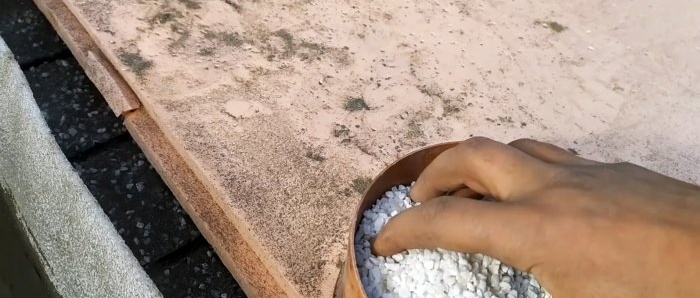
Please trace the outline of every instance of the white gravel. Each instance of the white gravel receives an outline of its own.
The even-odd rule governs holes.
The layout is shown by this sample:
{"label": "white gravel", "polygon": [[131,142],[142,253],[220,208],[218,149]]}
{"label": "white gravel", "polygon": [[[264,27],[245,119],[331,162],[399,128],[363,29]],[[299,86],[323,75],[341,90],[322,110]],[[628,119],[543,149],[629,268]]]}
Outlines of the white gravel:
{"label": "white gravel", "polygon": [[530,274],[523,273],[492,258],[478,254],[466,254],[443,250],[412,250],[386,258],[372,255],[370,245],[371,241],[391,217],[404,210],[420,204],[412,201],[408,196],[410,188],[402,185],[394,188],[386,193],[372,208],[366,211],[356,235],[355,245],[357,264],[362,282],[368,297],[465,297],[474,298],[478,297],[519,298],[552,298]]}

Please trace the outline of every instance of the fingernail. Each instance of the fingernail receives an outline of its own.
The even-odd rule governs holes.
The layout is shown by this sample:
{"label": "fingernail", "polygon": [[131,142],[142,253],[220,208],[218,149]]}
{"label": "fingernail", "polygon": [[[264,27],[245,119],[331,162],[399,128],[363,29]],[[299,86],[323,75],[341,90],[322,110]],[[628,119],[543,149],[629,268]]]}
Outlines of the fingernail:
{"label": "fingernail", "polygon": [[412,200],[416,201],[420,201],[423,199],[421,195],[421,186],[418,184],[416,184],[416,185],[412,187],[410,192],[409,195]]}

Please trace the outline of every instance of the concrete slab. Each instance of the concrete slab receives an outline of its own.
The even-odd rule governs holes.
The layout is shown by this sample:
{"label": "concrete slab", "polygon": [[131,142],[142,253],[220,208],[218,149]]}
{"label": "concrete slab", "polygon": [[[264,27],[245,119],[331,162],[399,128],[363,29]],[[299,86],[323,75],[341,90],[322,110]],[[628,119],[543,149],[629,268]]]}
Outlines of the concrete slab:
{"label": "concrete slab", "polygon": [[93,154],[82,161],[72,162],[76,170],[102,207],[121,236],[142,265],[153,263],[200,236],[199,232],[154,169],[136,144],[127,137],[125,140],[111,144],[109,149]]}
{"label": "concrete slab", "polygon": [[52,27],[42,14],[37,10],[35,4],[30,0],[0,0],[0,34],[12,50],[19,64],[24,65],[42,60],[42,59],[55,56],[62,53],[67,53],[67,48],[56,34]]}
{"label": "concrete slab", "polygon": [[[147,2],[139,1],[63,0],[141,100],[141,104],[225,214],[232,230],[239,231],[252,254],[243,254],[252,262],[260,262],[274,283],[244,290],[280,289],[289,297],[329,297],[343,259],[347,227],[361,184],[404,152],[426,144],[483,134],[505,142],[520,137],[534,137],[569,147],[576,145],[582,155],[608,160],[628,160],[697,184],[700,143],[698,125],[700,64],[698,59],[700,16],[694,13],[695,1],[616,1],[434,2],[384,1],[380,7],[370,0],[285,2],[193,1]],[[252,277],[233,272],[244,286]]]}
{"label": "concrete slab", "polygon": [[85,75],[73,57],[45,63],[25,70],[25,75],[31,87],[41,111],[64,154],[70,159],[89,149],[126,133],[125,129],[119,120],[110,109],[99,92]]}

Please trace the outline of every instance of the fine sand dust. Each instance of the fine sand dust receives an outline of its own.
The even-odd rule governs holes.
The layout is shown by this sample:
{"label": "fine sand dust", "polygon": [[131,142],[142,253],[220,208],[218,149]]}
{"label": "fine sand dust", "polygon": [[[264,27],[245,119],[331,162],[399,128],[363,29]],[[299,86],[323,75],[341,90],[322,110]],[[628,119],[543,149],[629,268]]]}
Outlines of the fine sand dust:
{"label": "fine sand dust", "polygon": [[482,134],[505,142],[520,137],[533,137],[571,148],[585,156],[611,161],[628,160],[691,182],[700,182],[700,119],[700,86],[700,18],[697,1],[550,1],[377,1],[359,0],[331,1],[268,1],[180,0],[154,1],[64,0],[128,81],[151,115],[231,217],[237,218],[241,229],[290,295],[305,297],[330,297],[343,258],[347,225],[365,181],[407,151],[428,144]]}

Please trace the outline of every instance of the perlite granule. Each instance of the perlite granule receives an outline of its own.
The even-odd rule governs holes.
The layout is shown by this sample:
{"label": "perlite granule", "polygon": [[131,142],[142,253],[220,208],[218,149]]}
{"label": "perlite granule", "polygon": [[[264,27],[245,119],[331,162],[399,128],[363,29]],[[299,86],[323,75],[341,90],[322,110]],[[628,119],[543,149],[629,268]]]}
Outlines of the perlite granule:
{"label": "perlite granule", "polygon": [[420,204],[412,201],[408,195],[411,188],[401,185],[391,189],[370,209],[365,212],[355,239],[356,258],[361,280],[368,297],[372,298],[387,297],[418,297],[521,298],[552,298],[530,274],[521,272],[494,259],[480,254],[465,254],[440,249],[436,250],[411,250],[387,258],[372,256],[370,243],[391,217],[406,209]]}

